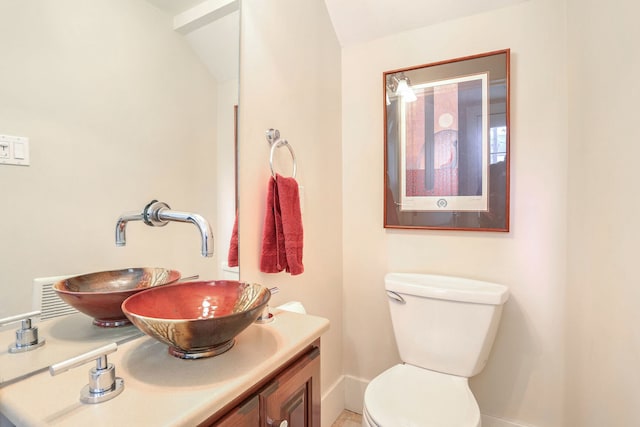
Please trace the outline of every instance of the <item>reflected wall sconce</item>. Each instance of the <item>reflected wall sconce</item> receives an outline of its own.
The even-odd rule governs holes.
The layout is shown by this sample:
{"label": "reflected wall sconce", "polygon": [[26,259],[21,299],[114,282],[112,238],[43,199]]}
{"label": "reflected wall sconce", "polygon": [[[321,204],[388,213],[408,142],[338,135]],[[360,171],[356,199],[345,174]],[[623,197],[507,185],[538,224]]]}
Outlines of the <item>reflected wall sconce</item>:
{"label": "reflected wall sconce", "polygon": [[386,87],[387,91],[386,96],[386,104],[390,106],[390,99],[389,94],[390,92],[396,96],[402,98],[403,102],[413,102],[417,100],[415,93],[411,88],[411,84],[409,78],[402,72],[386,76]]}

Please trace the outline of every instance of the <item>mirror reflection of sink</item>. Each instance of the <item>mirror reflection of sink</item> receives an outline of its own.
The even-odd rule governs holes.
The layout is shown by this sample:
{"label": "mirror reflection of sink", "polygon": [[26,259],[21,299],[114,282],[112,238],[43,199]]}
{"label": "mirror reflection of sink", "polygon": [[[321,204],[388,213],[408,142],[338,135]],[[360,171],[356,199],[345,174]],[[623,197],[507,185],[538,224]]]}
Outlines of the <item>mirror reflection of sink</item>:
{"label": "mirror reflection of sink", "polygon": [[258,318],[270,299],[271,294],[269,290],[261,285],[222,279],[221,281],[204,281],[176,284],[149,289],[129,297],[122,305],[122,310],[132,323],[145,333],[169,346],[169,354],[182,359],[195,359],[216,356],[229,350],[234,344],[236,336],[250,325]]}
{"label": "mirror reflection of sink", "polygon": [[148,288],[173,283],[179,280],[181,275],[178,271],[161,268],[127,268],[129,269],[98,272],[73,277],[54,283],[52,287],[61,299],[82,313],[94,318],[93,323],[101,327],[116,327],[131,324],[122,311],[121,306],[125,299],[132,295]]}

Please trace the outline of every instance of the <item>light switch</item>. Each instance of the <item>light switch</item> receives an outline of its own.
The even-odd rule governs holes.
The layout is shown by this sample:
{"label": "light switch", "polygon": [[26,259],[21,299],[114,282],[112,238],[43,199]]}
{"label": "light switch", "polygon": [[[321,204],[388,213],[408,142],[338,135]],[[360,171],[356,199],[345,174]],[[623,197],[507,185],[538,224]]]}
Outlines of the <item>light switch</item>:
{"label": "light switch", "polygon": [[0,135],[0,165],[10,165],[29,166],[30,162],[29,151],[29,139],[25,137],[5,135]]}
{"label": "light switch", "polygon": [[19,160],[24,160],[25,158],[25,147],[23,142],[16,141],[15,143],[14,141],[14,152],[13,150],[14,155],[14,159]]}

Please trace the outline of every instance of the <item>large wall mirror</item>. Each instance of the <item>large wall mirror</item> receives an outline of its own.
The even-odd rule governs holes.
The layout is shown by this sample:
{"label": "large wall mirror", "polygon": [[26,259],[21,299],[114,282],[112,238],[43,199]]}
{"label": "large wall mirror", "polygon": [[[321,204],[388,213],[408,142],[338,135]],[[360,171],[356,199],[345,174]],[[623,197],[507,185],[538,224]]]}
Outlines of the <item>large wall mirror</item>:
{"label": "large wall mirror", "polygon": [[[234,106],[238,105],[240,1],[166,0],[30,0],[20,1],[0,0],[0,48],[5,66],[0,68],[0,134],[30,138],[30,166],[0,165],[0,184],[3,189],[0,201],[0,320],[34,310],[35,279],[131,267],[163,267],[179,269],[184,276],[199,274],[201,279],[219,279],[226,263],[236,211]],[[115,220],[125,211],[139,211],[154,197],[168,203],[173,210],[197,212],[209,220],[216,240],[213,258],[201,257],[199,231],[189,224],[170,224],[165,227],[146,227],[141,222],[128,225],[126,247],[115,247]],[[48,343],[38,351],[63,338],[71,340],[69,348],[81,354],[82,333],[70,338],[60,327],[44,335]],[[0,360],[0,383],[12,379],[6,364]],[[0,332],[12,332],[20,327],[20,323],[0,327]],[[41,360],[34,370],[59,360]],[[7,355],[8,342],[2,342],[1,358]],[[100,344],[94,339],[88,344],[91,349]]]}
{"label": "large wall mirror", "polygon": [[385,125],[385,182],[384,227],[389,228],[403,228],[492,231],[509,231],[509,49],[391,71],[383,73]]}

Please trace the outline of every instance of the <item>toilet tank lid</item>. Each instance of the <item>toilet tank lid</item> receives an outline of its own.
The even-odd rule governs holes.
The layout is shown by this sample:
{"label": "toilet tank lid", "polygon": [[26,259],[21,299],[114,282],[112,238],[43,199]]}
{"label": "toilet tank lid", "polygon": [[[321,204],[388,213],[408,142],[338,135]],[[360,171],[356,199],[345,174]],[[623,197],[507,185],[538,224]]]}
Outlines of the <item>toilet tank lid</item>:
{"label": "toilet tank lid", "polygon": [[465,302],[498,305],[503,304],[508,298],[509,294],[507,286],[499,284],[452,276],[409,273],[388,273],[385,277],[385,289],[397,293],[424,297]]}

